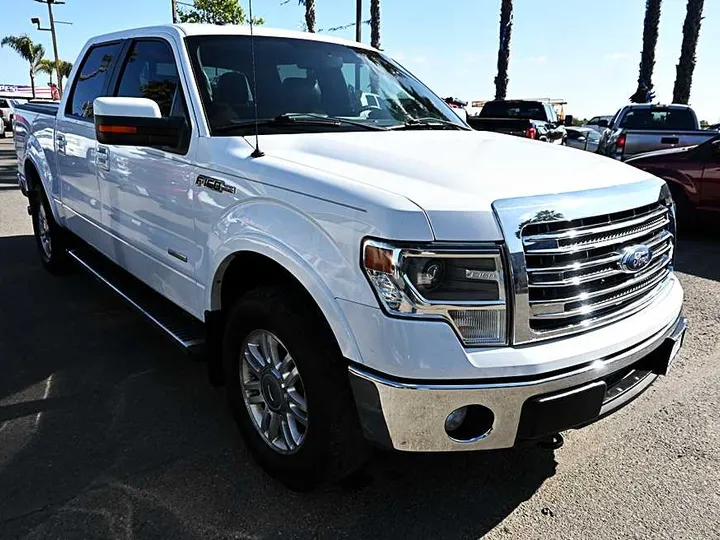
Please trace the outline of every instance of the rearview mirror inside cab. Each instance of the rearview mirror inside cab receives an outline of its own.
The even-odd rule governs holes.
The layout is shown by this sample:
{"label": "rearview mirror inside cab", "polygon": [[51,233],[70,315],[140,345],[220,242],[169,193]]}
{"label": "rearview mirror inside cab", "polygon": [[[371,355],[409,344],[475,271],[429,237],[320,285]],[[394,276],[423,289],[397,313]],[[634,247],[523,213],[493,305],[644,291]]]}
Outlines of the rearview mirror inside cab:
{"label": "rearview mirror inside cab", "polygon": [[155,101],[145,98],[115,97],[99,97],[94,100],[94,116],[96,139],[100,144],[135,146],[155,146],[176,147],[180,145],[185,129],[185,123],[183,118],[173,117],[163,118],[158,105]]}

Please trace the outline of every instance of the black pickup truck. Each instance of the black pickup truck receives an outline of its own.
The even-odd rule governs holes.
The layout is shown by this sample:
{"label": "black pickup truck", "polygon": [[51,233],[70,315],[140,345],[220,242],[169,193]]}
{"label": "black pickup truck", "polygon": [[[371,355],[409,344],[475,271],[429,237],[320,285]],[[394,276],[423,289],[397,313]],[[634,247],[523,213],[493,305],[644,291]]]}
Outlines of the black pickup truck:
{"label": "black pickup truck", "polygon": [[539,140],[556,144],[565,144],[567,140],[567,135],[564,125],[572,125],[572,116],[566,116],[564,124],[558,120],[556,111],[550,103],[541,101],[513,100],[494,100],[486,103],[478,116],[468,118],[469,125],[476,130],[492,131]]}

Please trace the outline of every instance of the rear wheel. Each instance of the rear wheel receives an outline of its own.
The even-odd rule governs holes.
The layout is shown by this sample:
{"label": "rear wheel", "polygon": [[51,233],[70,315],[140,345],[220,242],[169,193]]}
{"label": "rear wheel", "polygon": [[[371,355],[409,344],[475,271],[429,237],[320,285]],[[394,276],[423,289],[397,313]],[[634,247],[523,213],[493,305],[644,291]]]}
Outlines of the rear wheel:
{"label": "rear wheel", "polygon": [[362,466],[368,455],[368,446],[363,437],[357,416],[348,377],[347,367],[331,332],[311,302],[293,290],[277,287],[264,287],[246,293],[237,302],[228,315],[223,346],[223,362],[228,400],[243,437],[255,458],[268,473],[292,489],[303,491],[341,479]]}
{"label": "rear wheel", "polygon": [[67,234],[55,221],[47,198],[41,186],[30,193],[30,203],[34,234],[40,257],[46,269],[54,274],[64,273],[70,269],[70,262],[67,253]]}

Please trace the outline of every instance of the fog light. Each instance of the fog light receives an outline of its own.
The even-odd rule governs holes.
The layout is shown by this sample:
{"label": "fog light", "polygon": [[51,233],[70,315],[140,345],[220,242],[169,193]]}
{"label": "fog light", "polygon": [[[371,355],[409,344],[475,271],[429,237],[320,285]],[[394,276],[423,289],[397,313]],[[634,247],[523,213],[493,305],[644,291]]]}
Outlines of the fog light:
{"label": "fog light", "polygon": [[462,407],[457,409],[450,413],[446,419],[445,424],[445,428],[446,432],[451,432],[457,430],[461,426],[465,419],[467,414],[467,407]]}

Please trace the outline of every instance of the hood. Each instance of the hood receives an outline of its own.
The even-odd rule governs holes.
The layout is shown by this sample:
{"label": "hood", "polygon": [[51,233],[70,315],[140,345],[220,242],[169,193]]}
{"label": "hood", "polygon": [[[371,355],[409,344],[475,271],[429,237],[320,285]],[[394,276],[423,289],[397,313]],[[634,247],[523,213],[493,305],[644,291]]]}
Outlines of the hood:
{"label": "hood", "polygon": [[[647,173],[610,159],[574,149],[495,133],[468,131],[429,130],[425,131],[357,132],[261,136],[261,146],[266,155],[324,171],[345,178],[404,196],[422,208],[430,219],[436,238],[448,240],[477,240],[478,231],[491,226],[497,228],[491,205],[495,200],[585,190],[647,180]],[[472,225],[459,230],[462,215],[471,218]]]}

